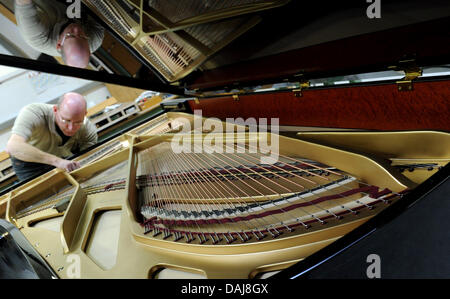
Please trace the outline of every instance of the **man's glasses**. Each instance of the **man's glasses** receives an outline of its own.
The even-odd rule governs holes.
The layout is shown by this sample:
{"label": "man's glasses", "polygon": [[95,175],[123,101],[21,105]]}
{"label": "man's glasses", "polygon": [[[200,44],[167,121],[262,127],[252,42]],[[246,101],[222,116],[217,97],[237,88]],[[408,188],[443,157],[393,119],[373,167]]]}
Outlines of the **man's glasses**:
{"label": "man's glasses", "polygon": [[66,33],[63,37],[63,38],[60,45],[61,47],[62,48],[66,39],[69,38],[77,38],[86,40],[90,40],[89,39],[87,36],[83,35],[77,35],[70,33]]}
{"label": "man's glasses", "polygon": [[71,124],[74,126],[79,126],[83,125],[84,121],[84,118],[83,121],[79,121],[75,122],[71,120],[68,120],[63,118],[58,114],[59,117],[62,123],[66,125]]}

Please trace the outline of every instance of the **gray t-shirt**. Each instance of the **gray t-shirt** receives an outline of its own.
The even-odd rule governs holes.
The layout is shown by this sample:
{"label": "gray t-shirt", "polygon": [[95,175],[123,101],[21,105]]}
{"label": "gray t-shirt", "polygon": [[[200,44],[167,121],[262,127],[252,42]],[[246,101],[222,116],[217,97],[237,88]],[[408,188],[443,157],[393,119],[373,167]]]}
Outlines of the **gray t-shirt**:
{"label": "gray t-shirt", "polygon": [[[62,27],[70,21],[66,14],[67,7],[62,3],[56,1],[46,0],[34,0],[31,4],[25,5],[15,5],[15,15],[19,30],[25,41],[32,47],[38,51],[51,56],[61,56],[61,54],[55,49],[59,38]],[[104,28],[101,26],[90,17],[80,21],[84,31],[88,38],[91,53],[95,52],[101,45],[104,37]]]}
{"label": "gray t-shirt", "polygon": [[58,133],[56,128],[55,117],[53,110],[53,105],[41,103],[33,103],[22,108],[16,120],[12,129],[12,133],[19,135],[25,138],[28,143],[45,152],[61,157],[68,157],[79,151],[83,150],[97,143],[98,137],[96,132],[96,128],[86,117],[81,128],[62,145],[62,138]]}

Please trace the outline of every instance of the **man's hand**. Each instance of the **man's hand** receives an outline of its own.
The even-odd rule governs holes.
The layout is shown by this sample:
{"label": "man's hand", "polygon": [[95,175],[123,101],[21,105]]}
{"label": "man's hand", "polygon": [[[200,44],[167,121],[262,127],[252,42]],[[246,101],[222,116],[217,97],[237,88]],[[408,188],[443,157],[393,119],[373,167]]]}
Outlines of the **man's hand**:
{"label": "man's hand", "polygon": [[72,161],[63,159],[54,155],[44,152],[26,142],[25,138],[19,135],[13,133],[8,141],[7,146],[7,152],[18,159],[25,161],[32,162],[41,163],[56,166],[54,167],[59,168],[68,172],[72,171],[81,167],[80,163],[76,161]]}
{"label": "man's hand", "polygon": [[73,161],[61,159],[57,161],[56,167],[64,170],[68,172],[70,172],[77,169],[81,167],[80,163],[76,161]]}

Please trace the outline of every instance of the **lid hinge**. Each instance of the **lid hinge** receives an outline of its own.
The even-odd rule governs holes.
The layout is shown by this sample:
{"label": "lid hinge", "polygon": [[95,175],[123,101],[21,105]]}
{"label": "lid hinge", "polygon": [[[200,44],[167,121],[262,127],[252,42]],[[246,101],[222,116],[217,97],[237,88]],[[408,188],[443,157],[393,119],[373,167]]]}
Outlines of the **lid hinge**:
{"label": "lid hinge", "polygon": [[406,61],[401,61],[399,62],[399,66],[392,66],[388,68],[398,71],[402,71],[405,73],[405,77],[400,80],[396,81],[397,86],[399,91],[412,91],[413,89],[413,85],[412,81],[421,76],[422,76],[422,69],[415,64],[413,60],[404,60]]}
{"label": "lid hinge", "polygon": [[299,82],[299,88],[294,89],[292,90],[294,94],[295,97],[302,97],[302,90],[303,90],[310,87],[310,82],[308,81],[301,81],[303,82]]}

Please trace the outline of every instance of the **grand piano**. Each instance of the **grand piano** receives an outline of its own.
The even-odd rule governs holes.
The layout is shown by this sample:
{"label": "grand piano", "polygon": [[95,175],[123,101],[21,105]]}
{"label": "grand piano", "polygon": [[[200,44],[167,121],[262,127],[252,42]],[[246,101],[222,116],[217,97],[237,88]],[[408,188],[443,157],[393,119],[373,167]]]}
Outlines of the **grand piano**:
{"label": "grand piano", "polygon": [[90,16],[105,27],[103,46],[91,56],[91,69],[75,69],[48,60],[0,55],[0,64],[161,92],[175,96],[162,103],[157,113],[132,125],[120,127],[109,138],[71,158],[81,162],[83,167],[69,173],[57,169],[4,190],[0,198],[2,263],[0,276],[22,278],[227,278],[238,279],[271,278],[448,278],[450,274],[448,228],[450,139],[450,35],[450,4],[446,1],[336,1],[330,3],[278,0],[196,1],[82,0],[82,18]]}

